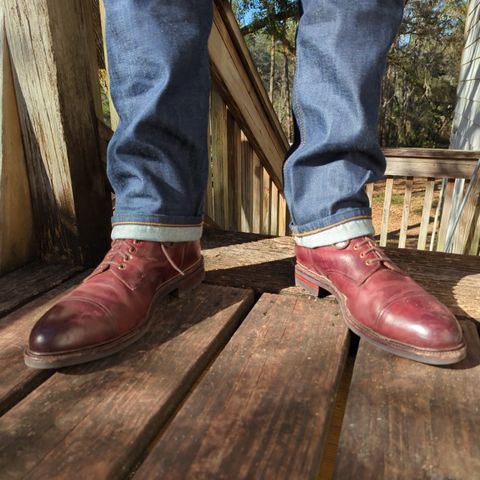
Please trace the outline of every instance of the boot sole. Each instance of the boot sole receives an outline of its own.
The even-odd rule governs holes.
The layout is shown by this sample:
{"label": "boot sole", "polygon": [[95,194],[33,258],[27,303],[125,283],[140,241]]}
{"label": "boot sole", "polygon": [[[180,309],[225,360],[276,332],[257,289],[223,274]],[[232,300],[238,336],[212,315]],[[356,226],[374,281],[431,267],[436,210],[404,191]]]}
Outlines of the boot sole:
{"label": "boot sole", "polygon": [[171,279],[161,286],[156,292],[144,320],[139,327],[110,342],[75,351],[55,354],[39,354],[31,351],[27,348],[24,353],[24,362],[29,367],[39,369],[47,369],[60,368],[85,363],[103,358],[114,354],[126,348],[137,341],[147,333],[151,328],[153,319],[152,310],[152,306],[159,300],[170,294],[176,295],[180,297],[186,296],[189,292],[202,283],[205,277],[204,263],[203,260],[186,270],[184,276],[179,275]]}
{"label": "boot sole", "polygon": [[370,343],[388,352],[405,358],[423,363],[434,365],[447,365],[456,363],[462,360],[466,357],[466,345],[463,343],[454,349],[444,350],[435,350],[423,349],[407,345],[382,336],[365,326],[357,322],[348,309],[346,303],[346,296],[335,288],[332,282],[326,278],[311,271],[297,263],[295,267],[295,285],[301,287],[310,294],[316,297],[320,295],[322,289],[335,296],[340,306],[344,320],[348,328],[360,337]]}

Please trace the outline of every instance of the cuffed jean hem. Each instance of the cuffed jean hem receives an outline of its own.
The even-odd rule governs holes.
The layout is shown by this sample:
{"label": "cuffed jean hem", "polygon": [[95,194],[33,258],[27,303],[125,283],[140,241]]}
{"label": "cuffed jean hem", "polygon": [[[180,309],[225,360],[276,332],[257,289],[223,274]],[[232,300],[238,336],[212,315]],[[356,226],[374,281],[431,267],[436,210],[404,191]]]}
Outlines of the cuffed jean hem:
{"label": "cuffed jean hem", "polygon": [[314,248],[328,245],[358,237],[368,235],[374,235],[375,232],[370,218],[358,218],[353,218],[335,226],[310,234],[294,237],[296,244],[308,248]]}
{"label": "cuffed jean hem", "polygon": [[111,239],[131,239],[162,242],[176,242],[195,241],[201,238],[203,228],[202,224],[198,225],[172,226],[155,226],[131,223],[132,224],[114,224],[111,235]]}

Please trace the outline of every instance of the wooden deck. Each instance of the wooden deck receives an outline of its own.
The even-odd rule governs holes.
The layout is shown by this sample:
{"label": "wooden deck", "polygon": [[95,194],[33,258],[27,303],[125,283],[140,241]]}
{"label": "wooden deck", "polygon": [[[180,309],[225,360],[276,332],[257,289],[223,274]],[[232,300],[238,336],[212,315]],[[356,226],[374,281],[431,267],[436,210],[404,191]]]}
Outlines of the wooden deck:
{"label": "wooden deck", "polygon": [[29,369],[23,365],[22,349],[33,322],[64,292],[81,280],[88,272],[62,265],[32,264],[0,279],[0,479],[185,479],[249,478],[270,479],[336,478],[341,479],[473,479],[480,471],[480,409],[478,397],[480,378],[480,343],[477,322],[480,318],[480,258],[439,253],[398,250],[389,251],[394,260],[433,293],[442,299],[460,318],[470,348],[467,360],[453,367],[431,367],[395,357],[373,347],[351,335],[344,326],[333,298],[313,299],[292,286],[292,239],[207,231],[203,243],[208,272],[206,282],[186,298],[169,298],[157,306],[157,321],[153,332],[127,350],[107,359],[54,372]]}

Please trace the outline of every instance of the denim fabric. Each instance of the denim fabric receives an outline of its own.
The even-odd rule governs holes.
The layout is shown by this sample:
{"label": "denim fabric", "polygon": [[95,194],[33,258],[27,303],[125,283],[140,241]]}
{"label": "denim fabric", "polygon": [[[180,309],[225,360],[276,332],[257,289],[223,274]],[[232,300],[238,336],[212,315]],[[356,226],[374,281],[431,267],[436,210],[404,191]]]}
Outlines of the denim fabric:
{"label": "denim fabric", "polygon": [[[364,184],[382,177],[385,170],[385,160],[378,143],[377,124],[381,85],[387,54],[402,19],[404,0],[304,0],[297,35],[297,62],[293,96],[293,109],[296,128],[294,144],[284,165],[284,188],[291,215],[291,229],[294,235],[298,234],[298,243],[304,244],[306,235],[316,235],[318,247],[331,235],[330,229],[342,232],[341,224],[355,220],[354,233],[366,230],[371,214],[368,199],[363,189]],[[346,240],[336,235],[335,241]]]}
{"label": "denim fabric", "polygon": [[[116,208],[113,218],[113,238],[125,237],[161,241],[185,241],[200,238],[204,194],[207,177],[207,139],[209,82],[207,41],[212,19],[212,5],[210,0],[105,0],[108,59],[113,100],[120,117],[120,123],[108,148],[108,176],[116,194]],[[380,178],[384,174],[385,162],[377,141],[377,120],[381,81],[387,53],[402,17],[404,0],[303,0],[301,17],[297,34],[297,67],[294,89],[295,140],[284,166],[285,195],[292,218],[291,229],[300,244],[313,247],[372,233],[371,213],[363,187],[366,182]]]}
{"label": "denim fabric", "polygon": [[132,223],[142,227],[141,232],[147,231],[146,227],[174,227],[177,232],[167,230],[158,240],[167,241],[184,240],[200,238],[204,198],[208,169],[207,135],[210,82],[207,42],[212,20],[212,0],[105,0],[107,49],[112,99],[120,118],[120,123],[109,144],[107,158],[107,174],[116,195],[116,206],[112,221],[116,235]]}

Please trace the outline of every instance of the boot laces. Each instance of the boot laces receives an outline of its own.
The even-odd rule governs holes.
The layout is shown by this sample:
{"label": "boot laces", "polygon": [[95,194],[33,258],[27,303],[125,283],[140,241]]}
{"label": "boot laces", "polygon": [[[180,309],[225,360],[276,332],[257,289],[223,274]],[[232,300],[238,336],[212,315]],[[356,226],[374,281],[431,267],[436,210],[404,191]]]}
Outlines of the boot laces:
{"label": "boot laces", "polygon": [[[121,270],[126,269],[126,262],[131,259],[133,254],[137,251],[137,246],[143,242],[139,240],[135,240],[131,243],[126,240],[114,240],[110,250],[105,257],[104,262],[110,266],[116,267]],[[161,249],[168,262],[176,271],[182,275],[186,275],[175,263],[165,247],[165,243],[161,243]]]}
{"label": "boot laces", "polygon": [[383,251],[376,243],[373,239],[369,238],[365,238],[353,245],[354,250],[358,250],[367,244],[369,248],[362,250],[359,257],[363,258],[370,253],[375,254],[369,256],[365,263],[369,265],[376,263],[380,263],[386,261],[390,261]]}

